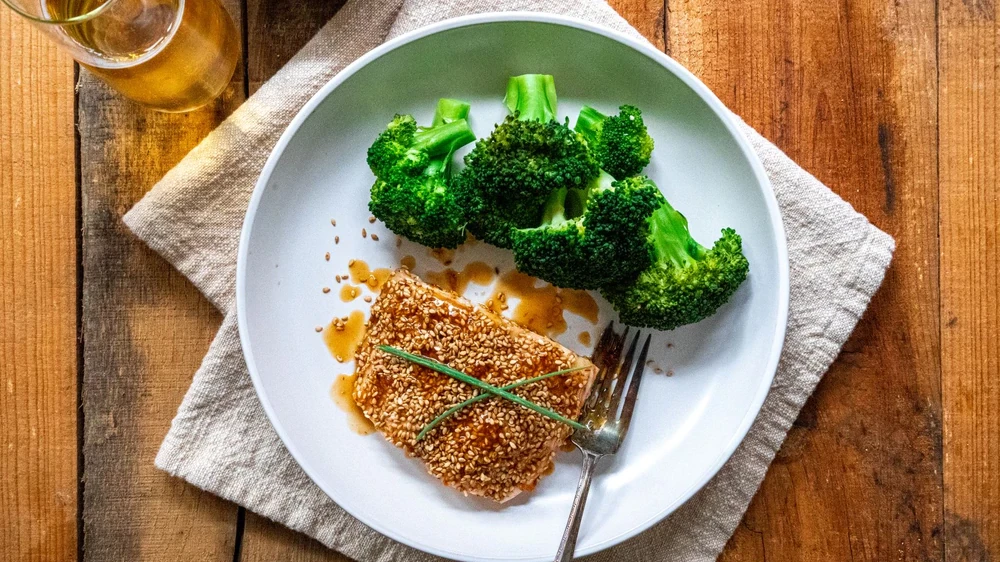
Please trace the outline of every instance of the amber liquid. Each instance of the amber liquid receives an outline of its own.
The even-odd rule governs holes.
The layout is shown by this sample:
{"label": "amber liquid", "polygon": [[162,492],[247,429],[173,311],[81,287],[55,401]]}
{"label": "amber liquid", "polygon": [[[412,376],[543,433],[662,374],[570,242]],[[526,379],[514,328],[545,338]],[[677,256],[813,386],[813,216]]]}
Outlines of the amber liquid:
{"label": "amber liquid", "polygon": [[342,375],[337,377],[330,391],[331,397],[338,406],[347,414],[348,424],[352,431],[360,435],[369,435],[375,431],[374,425],[366,418],[358,405],[354,402],[353,395],[354,385],[357,378],[357,374],[349,375]]}
{"label": "amber liquid", "polygon": [[[70,41],[77,44],[90,54],[81,64],[126,96],[145,105],[164,111],[175,112],[191,110],[204,105],[222,93],[233,75],[240,53],[239,40],[233,22],[218,0],[115,0],[96,16],[79,24],[64,26],[63,30]],[[87,12],[101,5],[105,0],[45,0],[50,17],[70,17]]]}

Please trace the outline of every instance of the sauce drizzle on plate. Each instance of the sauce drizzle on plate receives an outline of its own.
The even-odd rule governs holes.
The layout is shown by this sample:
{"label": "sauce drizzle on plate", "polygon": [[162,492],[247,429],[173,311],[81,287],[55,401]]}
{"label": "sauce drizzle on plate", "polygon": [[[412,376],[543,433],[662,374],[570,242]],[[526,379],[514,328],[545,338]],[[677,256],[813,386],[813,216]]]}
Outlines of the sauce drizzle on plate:
{"label": "sauce drizzle on plate", "polygon": [[364,415],[361,410],[354,401],[353,396],[354,384],[357,378],[357,374],[347,375],[342,374],[337,376],[330,390],[330,395],[336,405],[347,414],[349,428],[356,433],[360,435],[369,435],[375,431],[375,427]]}
{"label": "sauce drizzle on plate", "polygon": [[425,281],[440,288],[452,291],[460,295],[464,293],[470,283],[486,287],[492,283],[495,277],[494,268],[481,261],[468,263],[460,272],[450,268],[436,272],[428,272],[423,276]]}
{"label": "sauce drizzle on plate", "polygon": [[348,265],[351,281],[356,284],[363,284],[373,291],[378,291],[382,286],[392,275],[392,271],[387,268],[378,268],[371,270],[369,266],[365,261],[357,259],[352,259]]}
{"label": "sauce drizzle on plate", "polygon": [[323,329],[323,339],[329,351],[338,362],[342,363],[354,360],[355,353],[365,332],[365,320],[363,311],[356,310],[351,312],[346,321],[341,318],[336,318]]}
{"label": "sauce drizzle on plate", "polygon": [[498,315],[508,308],[508,299],[515,296],[518,300],[511,316],[512,320],[538,333],[551,337],[557,336],[565,332],[568,327],[563,313],[566,310],[585,318],[593,324],[597,324],[599,308],[596,302],[588,292],[580,290],[560,289],[516,270],[512,270],[502,275],[485,306]]}

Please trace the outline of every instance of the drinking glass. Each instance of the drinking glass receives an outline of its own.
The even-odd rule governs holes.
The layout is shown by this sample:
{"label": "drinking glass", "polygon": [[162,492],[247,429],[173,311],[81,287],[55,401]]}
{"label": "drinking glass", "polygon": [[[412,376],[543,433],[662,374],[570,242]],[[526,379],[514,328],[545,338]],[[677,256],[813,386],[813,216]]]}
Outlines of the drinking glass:
{"label": "drinking glass", "polygon": [[204,105],[222,93],[233,75],[240,53],[240,42],[232,20],[218,0],[1,0],[13,10],[33,22],[70,51],[79,63],[130,99],[155,109],[170,112],[188,111]]}

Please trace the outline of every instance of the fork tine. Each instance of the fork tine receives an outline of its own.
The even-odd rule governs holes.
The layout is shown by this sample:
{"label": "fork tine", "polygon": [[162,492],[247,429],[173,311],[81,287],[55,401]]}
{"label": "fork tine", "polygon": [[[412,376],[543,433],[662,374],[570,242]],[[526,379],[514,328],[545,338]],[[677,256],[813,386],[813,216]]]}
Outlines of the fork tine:
{"label": "fork tine", "polygon": [[592,385],[591,390],[582,410],[586,419],[590,421],[596,421],[594,414],[597,413],[597,407],[607,392],[606,387],[612,378],[610,374],[618,365],[621,349],[628,331],[627,325],[621,337],[612,330],[604,332],[609,335],[609,343],[600,357],[600,363],[599,370]]}
{"label": "fork tine", "polygon": [[633,366],[633,361],[638,342],[642,333],[637,331],[633,338],[628,350],[616,377],[616,381],[614,389],[606,408],[606,416],[610,419],[615,418],[626,384],[629,372]]}
{"label": "fork tine", "polygon": [[598,369],[593,382],[589,393],[582,409],[582,413],[586,416],[590,411],[596,399],[596,394],[608,370],[608,359],[613,350],[617,336],[614,330],[614,322],[609,322],[608,326],[604,330],[592,355],[592,362]]}
{"label": "fork tine", "polygon": [[651,335],[648,334],[634,369],[627,393],[626,394],[623,408],[618,420],[619,426],[619,443],[623,439],[628,430],[637,396],[638,390],[642,379],[651,339]]}
{"label": "fork tine", "polygon": [[605,403],[610,393],[618,371],[621,352],[629,332],[629,328],[627,325],[621,336],[616,341],[614,347],[609,355],[606,365],[608,370],[603,379],[598,395],[598,405]]}
{"label": "fork tine", "polygon": [[596,345],[592,354],[592,361],[596,366],[601,367],[603,366],[602,360],[603,361],[609,349],[613,342],[616,335],[614,331],[614,323],[612,320],[604,330]]}
{"label": "fork tine", "polygon": [[[601,394],[598,399],[595,414],[597,418],[606,421],[614,417],[616,411],[611,408],[612,396],[613,392],[625,384],[625,379],[632,364],[632,357],[635,353],[635,340],[639,337],[638,332],[632,340],[632,344],[625,356],[625,362],[620,364],[615,357],[615,366],[616,368],[614,374],[610,373],[604,378],[604,383],[601,387]],[[622,336],[622,346],[624,346],[628,329]]]}

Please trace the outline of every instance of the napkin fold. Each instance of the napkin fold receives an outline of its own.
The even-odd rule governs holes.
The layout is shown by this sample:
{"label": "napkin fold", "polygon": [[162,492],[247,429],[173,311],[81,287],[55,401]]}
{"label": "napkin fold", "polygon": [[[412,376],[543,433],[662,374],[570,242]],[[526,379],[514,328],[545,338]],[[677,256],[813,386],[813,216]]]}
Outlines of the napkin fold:
{"label": "napkin fold", "polygon": [[[473,13],[520,10],[573,15],[645,40],[602,0],[350,0],[292,60],[180,162],[123,218],[127,227],[190,279],[226,317],[185,397],[156,458],[158,468],[307,535],[361,562],[431,561],[439,559],[396,542],[365,526],[330,500],[298,467],[270,425],[256,396],[242,355],[234,309],[236,256],[241,225],[253,187],[274,143],[303,104],[347,64],[391,37],[446,18]],[[839,352],[882,281],[894,249],[894,241],[734,115],[765,167],[779,204],[787,234],[791,276],[788,330],[779,367],[768,397],[744,442],[711,482],[674,514],[641,535],[588,558],[597,561],[708,561],[716,559],[742,517],[797,414]]]}

